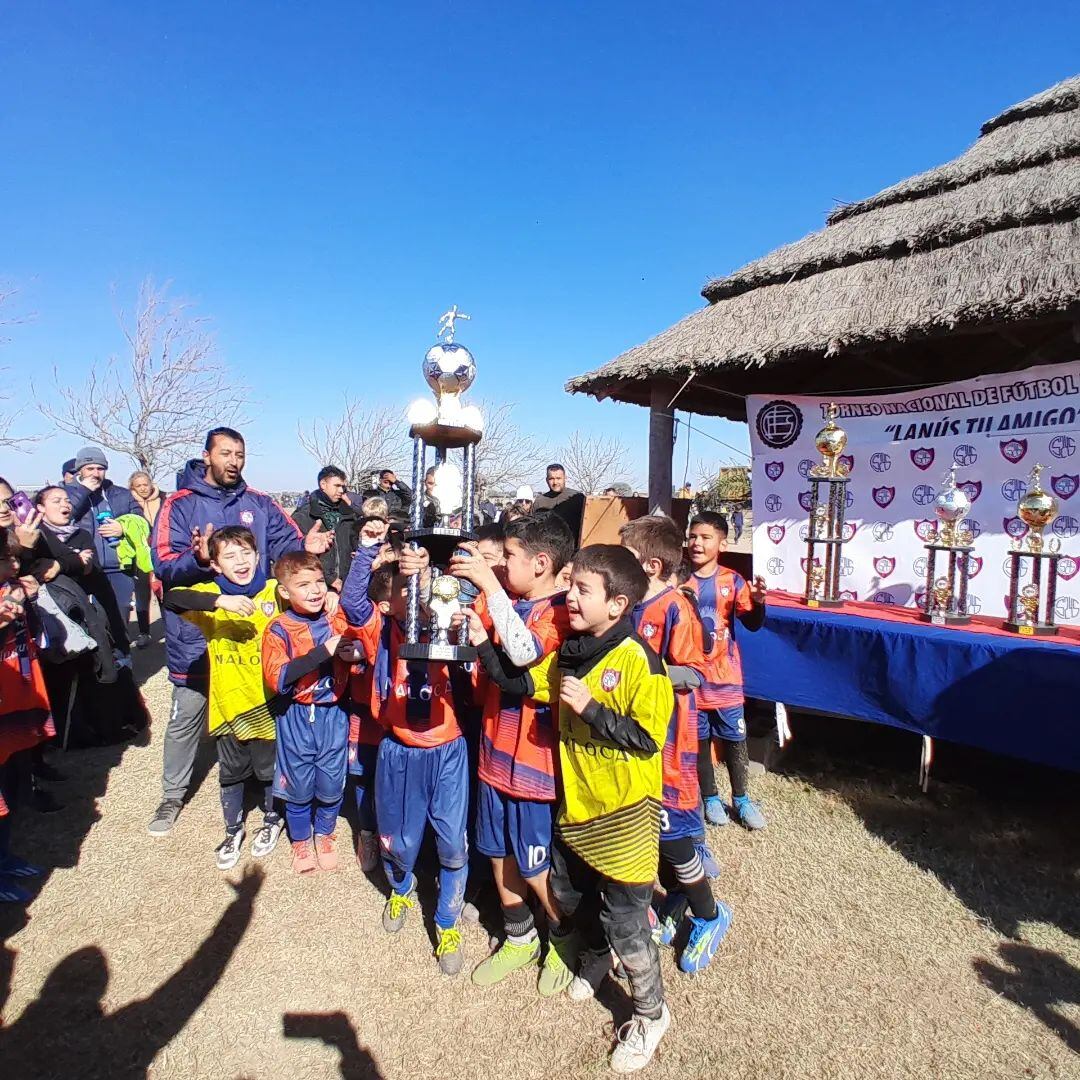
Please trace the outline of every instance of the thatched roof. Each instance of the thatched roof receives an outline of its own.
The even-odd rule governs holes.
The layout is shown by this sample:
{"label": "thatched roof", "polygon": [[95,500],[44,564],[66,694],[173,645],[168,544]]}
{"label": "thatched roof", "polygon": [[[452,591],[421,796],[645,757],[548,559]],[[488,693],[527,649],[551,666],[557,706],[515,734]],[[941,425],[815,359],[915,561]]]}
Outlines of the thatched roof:
{"label": "thatched roof", "polygon": [[654,383],[678,388],[693,370],[694,380],[678,400],[682,408],[744,418],[743,396],[750,392],[847,391],[900,383],[925,384],[1052,360],[1076,357],[1071,327],[1080,316],[1080,77],[1074,77],[1014,106],[983,125],[978,141],[959,158],[831,213],[825,228],[709,283],[702,290],[710,304],[595,371],[569,381],[567,390],[646,404]]}

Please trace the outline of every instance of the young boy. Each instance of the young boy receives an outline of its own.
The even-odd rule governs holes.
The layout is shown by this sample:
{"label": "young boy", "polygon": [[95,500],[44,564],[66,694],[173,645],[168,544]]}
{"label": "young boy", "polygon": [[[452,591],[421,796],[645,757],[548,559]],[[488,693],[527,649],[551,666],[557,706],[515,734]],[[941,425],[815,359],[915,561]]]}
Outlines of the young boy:
{"label": "young boy", "polygon": [[[549,880],[553,809],[556,798],[555,763],[557,736],[549,704],[504,691],[491,682],[485,692],[478,769],[479,787],[476,820],[476,848],[489,857],[502,909],[505,933],[503,945],[472,972],[475,984],[488,987],[540,959],[541,946],[528,900],[531,891],[545,910],[551,932],[547,957],[539,982],[541,996],[551,996],[569,986],[573,968],[565,962],[571,944],[560,931],[561,914]],[[457,555],[451,560],[450,571],[473,582],[482,592],[482,618],[493,627],[506,658],[517,668],[527,668],[556,651],[570,632],[565,593],[555,579],[574,551],[569,527],[555,515],[522,518],[507,525],[503,541],[506,590],[482,555]]]}
{"label": "young boy", "polygon": [[440,867],[438,904],[435,913],[438,963],[443,974],[456,975],[464,965],[459,923],[468,873],[466,832],[469,784],[467,749],[457,717],[468,696],[467,676],[460,665],[401,659],[398,652],[404,641],[408,576],[423,571],[420,553],[405,549],[399,555],[399,572],[393,576],[388,618],[375,607],[369,594],[372,569],[379,554],[373,547],[357,551],[342,594],[342,606],[374,671],[374,692],[379,698],[377,717],[386,732],[379,745],[375,773],[375,808],[384,867],[391,891],[382,916],[386,932],[399,932],[416,901],[415,866],[427,824],[434,830]]}
{"label": "young boy", "polygon": [[741,576],[718,563],[719,556],[727,547],[728,526],[724,515],[706,511],[691,521],[688,545],[690,564],[693,572],[686,584],[696,592],[701,618],[714,644],[702,684],[695,692],[699,719],[698,771],[706,818],[712,825],[727,825],[729,816],[718,794],[711,756],[713,737],[723,742],[733,798],[733,813],[744,826],[753,830],[767,827],[761,808],[748,797],[749,758],[747,753],[741,663],[734,637],[734,617],[748,630],[757,631],[764,622],[766,591],[764,579],[757,577],[751,588]]}
{"label": "young boy", "polygon": [[260,859],[272,853],[282,830],[281,815],[275,810],[273,788],[276,755],[275,718],[277,695],[266,688],[261,669],[262,636],[266,627],[278,613],[277,584],[260,570],[256,537],[246,526],[229,526],[212,532],[208,546],[215,580],[167,591],[163,604],[196,626],[206,638],[210,667],[208,709],[210,734],[216,737],[221,802],[226,836],[216,849],[216,865],[224,872],[238,863],[245,835],[243,818],[245,782],[253,775],[262,788],[263,823],[254,837],[250,853]]}
{"label": "young boy", "polygon": [[337,869],[336,822],[344,794],[349,718],[341,703],[352,663],[358,659],[354,641],[341,608],[327,614],[327,585],[319,556],[305,552],[283,554],[273,566],[279,594],[288,609],[269,623],[262,636],[262,673],[270,692],[290,698],[289,705],[278,715],[275,796],[285,801],[285,814],[293,850],[292,869],[298,874]]}
{"label": "young boy", "polygon": [[665,663],[675,691],[675,704],[663,749],[663,795],[659,875],[668,897],[660,913],[660,943],[673,946],[683,915],[689,906],[691,927],[687,943],[679,959],[680,969],[691,975],[708,966],[733,917],[729,906],[716,902],[706,878],[702,858],[694,843],[703,832],[697,764],[698,742],[694,687],[699,686],[705,664],[704,631],[693,602],[669,582],[677,572],[682,552],[682,538],[676,524],[666,516],[649,515],[630,522],[620,529],[621,542],[639,561],[649,581],[644,600],[633,609],[632,618],[636,632]]}
{"label": "young boy", "polygon": [[633,1072],[648,1064],[671,1019],[665,1002],[659,959],[648,918],[658,858],[662,804],[662,748],[674,705],[673,689],[658,656],[633,633],[629,613],[645,596],[647,581],[640,565],[627,549],[612,545],[594,545],[578,550],[566,603],[573,636],[537,664],[515,677],[508,671],[475,612],[468,613],[471,640],[480,648],[482,661],[504,690],[527,694],[538,701],[559,702],[559,753],[562,789],[553,848],[552,887],[560,907],[587,939],[570,992],[575,1001],[590,998],[611,969],[613,949],[629,976],[635,1016],[620,1028],[610,1063],[614,1072]]}

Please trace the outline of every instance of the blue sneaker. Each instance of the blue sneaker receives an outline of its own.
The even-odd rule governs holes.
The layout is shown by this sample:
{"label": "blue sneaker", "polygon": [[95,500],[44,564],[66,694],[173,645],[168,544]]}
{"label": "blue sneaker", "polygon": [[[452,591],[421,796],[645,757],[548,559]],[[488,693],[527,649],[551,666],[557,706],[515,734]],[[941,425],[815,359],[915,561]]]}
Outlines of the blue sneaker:
{"label": "blue sneaker", "polygon": [[704,801],[704,814],[707,821],[711,824],[717,826],[722,826],[728,824],[730,820],[724,801],[717,795],[708,797]]}
{"label": "blue sneaker", "polygon": [[701,859],[706,877],[712,880],[719,878],[721,873],[720,867],[711,851],[704,840],[695,840],[694,844],[695,850]]}
{"label": "blue sneaker", "polygon": [[33,894],[23,888],[10,879],[4,880],[0,878],[0,903],[27,903],[33,899]]}
{"label": "blue sneaker", "polygon": [[717,914],[715,918],[707,921],[690,915],[691,928],[688,943],[679,960],[679,969],[688,974],[694,974],[704,969],[711,961],[719,944],[725,936],[731,923],[733,914],[730,908],[722,902],[717,901]]}
{"label": "blue sneaker", "polygon": [[746,828],[754,831],[765,829],[767,824],[760,807],[747,796],[737,797],[733,802],[733,812],[738,821]]}
{"label": "blue sneaker", "polygon": [[44,875],[44,870],[12,854],[0,856],[0,876],[17,877],[38,877]]}
{"label": "blue sneaker", "polygon": [[659,913],[659,923],[656,934],[657,944],[671,948],[686,910],[688,900],[684,894],[676,892],[668,893]]}

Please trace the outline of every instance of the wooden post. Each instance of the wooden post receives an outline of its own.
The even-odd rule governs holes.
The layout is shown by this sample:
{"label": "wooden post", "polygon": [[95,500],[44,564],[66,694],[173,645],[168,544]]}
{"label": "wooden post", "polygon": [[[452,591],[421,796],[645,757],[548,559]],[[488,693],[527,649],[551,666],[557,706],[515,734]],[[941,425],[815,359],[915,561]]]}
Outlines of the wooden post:
{"label": "wooden post", "polygon": [[654,385],[651,389],[649,439],[649,512],[657,506],[665,513],[670,514],[672,505],[672,461],[674,445],[674,433],[673,408],[668,404],[672,394],[668,387]]}

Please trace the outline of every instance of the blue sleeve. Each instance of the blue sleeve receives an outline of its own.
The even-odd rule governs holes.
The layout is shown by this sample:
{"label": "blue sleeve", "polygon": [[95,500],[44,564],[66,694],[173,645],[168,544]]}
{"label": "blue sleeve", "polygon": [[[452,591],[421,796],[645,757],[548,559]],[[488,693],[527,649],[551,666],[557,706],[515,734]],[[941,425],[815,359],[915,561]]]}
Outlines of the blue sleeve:
{"label": "blue sleeve", "polygon": [[68,496],[72,506],[72,521],[79,522],[86,516],[90,509],[91,494],[88,489],[78,483],[62,485]]}
{"label": "blue sleeve", "polygon": [[[206,580],[211,572],[198,563],[191,548],[191,536],[190,523],[183,508],[184,502],[173,495],[167,497],[158,516],[153,529],[151,548],[152,561],[155,573],[162,583],[165,590],[175,587],[187,586]],[[195,497],[187,494],[184,499],[191,500]]]}
{"label": "blue sleeve", "polygon": [[303,537],[295,523],[288,517],[278,504],[271,499],[267,499],[267,519],[266,536],[269,560],[271,564],[285,554],[303,549]]}
{"label": "blue sleeve", "polygon": [[378,544],[366,548],[362,547],[356,552],[342,590],[341,599],[341,606],[349,625],[356,627],[365,626],[370,620],[374,611],[374,604],[367,595],[372,575],[372,565],[379,551]]}

